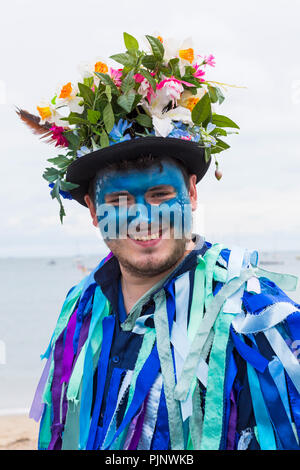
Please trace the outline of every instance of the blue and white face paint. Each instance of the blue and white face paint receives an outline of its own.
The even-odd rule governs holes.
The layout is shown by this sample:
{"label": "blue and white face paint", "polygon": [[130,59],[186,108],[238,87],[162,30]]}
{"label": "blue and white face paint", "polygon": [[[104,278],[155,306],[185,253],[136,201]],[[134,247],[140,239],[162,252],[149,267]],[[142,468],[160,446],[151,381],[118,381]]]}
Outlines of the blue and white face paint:
{"label": "blue and white face paint", "polygon": [[162,161],[162,172],[158,165],[154,165],[144,170],[114,171],[99,176],[95,190],[95,203],[99,229],[104,239],[124,239],[128,237],[136,239],[153,237],[152,240],[159,237],[180,239],[189,237],[192,227],[192,211],[189,194],[182,172],[177,166],[168,161]]}

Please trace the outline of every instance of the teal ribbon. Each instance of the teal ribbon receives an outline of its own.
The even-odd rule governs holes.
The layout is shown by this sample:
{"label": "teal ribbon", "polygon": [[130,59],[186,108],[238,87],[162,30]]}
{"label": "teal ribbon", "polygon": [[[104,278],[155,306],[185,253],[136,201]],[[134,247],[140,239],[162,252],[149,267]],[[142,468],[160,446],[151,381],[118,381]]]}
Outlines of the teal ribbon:
{"label": "teal ribbon", "polygon": [[227,298],[236,292],[249,278],[253,276],[253,270],[248,268],[243,271],[239,278],[234,278],[222,287],[208,305],[205,316],[201,322],[197,332],[191,345],[189,353],[185,361],[181,375],[175,389],[175,398],[179,400],[185,400],[189,391],[190,386],[195,374],[196,368],[199,362],[199,358],[203,348],[209,336],[210,332],[223,305]]}
{"label": "teal ribbon", "polygon": [[167,408],[168,414],[170,437],[172,450],[180,450],[184,449],[184,441],[181,415],[179,403],[178,401],[174,399],[175,380],[172,355],[171,351],[169,333],[168,335],[169,327],[166,305],[166,301],[164,289],[158,292],[154,297],[156,307],[154,316],[155,330],[156,328],[157,348],[160,362]]}
{"label": "teal ribbon", "polygon": [[261,450],[277,450],[276,442],[273,429],[261,390],[258,378],[254,368],[247,362],[247,369],[250,392],[251,395],[254,413],[257,426],[258,439]]}

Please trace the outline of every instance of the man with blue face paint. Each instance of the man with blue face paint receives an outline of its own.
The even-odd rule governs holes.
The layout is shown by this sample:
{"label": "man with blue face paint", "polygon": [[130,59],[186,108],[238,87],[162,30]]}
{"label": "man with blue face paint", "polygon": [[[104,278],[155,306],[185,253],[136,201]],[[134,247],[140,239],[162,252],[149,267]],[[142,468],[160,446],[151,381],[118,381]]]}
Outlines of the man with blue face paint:
{"label": "man with blue face paint", "polygon": [[[93,201],[88,194],[84,199],[89,207],[94,225],[106,226],[108,233],[112,231],[111,236],[105,237],[104,230],[100,230],[106,243],[119,262],[122,275],[121,279],[126,310],[129,312],[134,303],[153,285],[175,267],[192,248],[194,244],[191,232],[191,212],[196,209],[197,195],[195,182],[197,175],[191,175],[185,180],[180,166],[169,159],[163,159],[159,164],[153,160],[153,165],[145,169],[121,171],[112,170],[100,173],[94,181]],[[102,218],[98,214],[107,212],[110,205],[114,210],[108,211],[110,215]]]}
{"label": "man with blue face paint", "polygon": [[[23,110],[17,112],[32,129],[67,149],[66,154],[48,160],[56,167],[47,168],[43,176],[49,183],[52,198],[59,200],[61,221],[65,214],[61,198],[73,199],[89,209],[93,224],[98,227],[109,251],[94,270],[68,292],[48,348],[43,356],[47,361],[33,401],[30,416],[41,421],[38,448],[52,450],[149,450],[153,456],[159,450],[299,450],[300,430],[300,365],[297,352],[300,339],[300,305],[286,295],[285,290],[295,291],[297,280],[294,276],[268,272],[260,268],[256,251],[209,242],[193,231],[192,216],[197,207],[197,183],[201,182],[216,154],[230,147],[222,140],[230,128],[239,129],[232,120],[213,111],[212,105],[223,103],[224,97],[217,83],[204,80],[206,65],[214,66],[213,56],[205,56],[197,64],[193,48],[180,49],[171,60],[164,57],[164,39],[147,36],[152,53],[140,51],[137,40],[124,32],[126,53],[112,56],[127,65],[121,70],[109,69],[102,61],[95,64],[95,71],[78,84],[78,94],[68,82],[48,106],[37,107],[41,119]],[[71,104],[73,110],[65,121],[57,121],[60,107]],[[124,463],[123,459],[112,454],[105,463]],[[222,175],[215,157],[217,180]]]}
{"label": "man with blue face paint", "polygon": [[[147,155],[134,145],[125,144],[137,153],[134,158],[109,159],[97,166],[74,196],[89,208],[93,224],[99,228],[110,252],[94,271],[68,294],[48,354],[45,377],[50,374],[46,385],[38,388],[30,415],[37,417],[38,389],[45,387],[44,395],[50,394],[49,404],[44,404],[39,441],[39,449],[149,450],[280,449],[299,449],[297,411],[300,387],[300,366],[283,338],[295,339],[300,306],[291,300],[273,281],[291,290],[295,287],[295,277],[268,273],[257,267],[257,253],[237,247],[230,249],[218,243],[212,244],[192,232],[192,213],[196,210],[198,170],[163,150],[159,156]],[[82,173],[79,167],[90,163],[79,160],[71,169],[77,173],[77,179],[70,171],[70,179],[79,183]]]}

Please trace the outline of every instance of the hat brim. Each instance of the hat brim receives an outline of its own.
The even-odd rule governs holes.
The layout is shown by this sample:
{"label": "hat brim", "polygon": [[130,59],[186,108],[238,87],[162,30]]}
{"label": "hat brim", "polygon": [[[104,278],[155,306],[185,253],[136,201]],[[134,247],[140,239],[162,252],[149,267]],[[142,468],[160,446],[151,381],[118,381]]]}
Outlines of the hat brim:
{"label": "hat brim", "polygon": [[204,148],[197,143],[191,141],[175,138],[149,136],[126,141],[101,149],[95,151],[78,158],[69,165],[66,176],[66,181],[80,185],[78,187],[69,191],[74,199],[86,207],[84,197],[88,192],[89,184],[99,170],[103,168],[108,164],[116,163],[122,160],[133,160],[141,156],[151,155],[154,157],[170,157],[179,160],[187,169],[190,174],[196,174],[198,183],[203,178],[209,167],[211,160],[206,161]]}

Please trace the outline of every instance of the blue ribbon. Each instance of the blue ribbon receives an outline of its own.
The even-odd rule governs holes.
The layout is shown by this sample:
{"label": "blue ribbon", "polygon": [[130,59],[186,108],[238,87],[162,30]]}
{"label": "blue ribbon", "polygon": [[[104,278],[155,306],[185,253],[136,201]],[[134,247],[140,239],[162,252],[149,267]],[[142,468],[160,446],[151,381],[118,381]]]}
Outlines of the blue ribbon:
{"label": "blue ribbon", "polygon": [[299,441],[300,441],[300,396],[295,387],[292,381],[287,374],[285,374],[287,383],[289,396],[290,400],[291,410],[294,421],[296,428]]}
{"label": "blue ribbon", "polygon": [[286,318],[286,321],[288,325],[289,330],[293,340],[300,340],[300,312],[296,312],[291,314]]}
{"label": "blue ribbon", "polygon": [[257,370],[261,372],[265,372],[264,371],[268,365],[269,361],[265,357],[260,354],[258,350],[248,346],[245,342],[241,340],[239,336],[235,333],[232,325],[230,330],[231,336],[233,340],[235,347],[242,358],[249,363]]}
{"label": "blue ribbon", "polygon": [[160,363],[156,343],[151,352],[143,366],[137,378],[136,385],[133,397],[130,405],[124,417],[120,426],[117,430],[114,436],[109,444],[105,448],[105,450],[110,448],[110,447],[114,441],[121,433],[131,421],[136,414],[140,408],[156,378],[160,368]]}
{"label": "blue ribbon", "polygon": [[228,428],[230,413],[230,395],[237,372],[237,367],[231,350],[229,358],[228,363],[226,370],[225,387],[225,401],[226,405],[225,412],[225,418],[224,429],[220,444],[220,449],[226,449]]}
{"label": "blue ribbon", "polygon": [[103,425],[98,428],[97,438],[95,442],[94,449],[98,449],[100,448],[107,431],[109,425],[117,404],[118,396],[119,389],[122,376],[125,370],[120,368],[114,368],[112,374],[106,403],[107,404],[103,420]]}
{"label": "blue ribbon", "polygon": [[272,378],[268,369],[267,369],[262,373],[258,373],[258,377],[263,395],[273,424],[275,428],[283,449],[286,450],[300,450],[298,445],[288,417],[276,386]]}
{"label": "blue ribbon", "polygon": [[97,387],[96,398],[94,406],[91,424],[86,449],[91,450],[93,449],[98,425],[98,421],[102,403],[107,372],[109,357],[114,330],[115,322],[115,316],[108,316],[103,319],[103,339],[102,346],[98,364],[97,379]]}
{"label": "blue ribbon", "polygon": [[76,355],[77,351],[80,332],[83,321],[84,316],[88,313],[92,306],[92,297],[94,293],[97,286],[98,285],[94,282],[93,284],[89,285],[89,286],[84,293],[80,300],[77,311],[76,322],[76,326],[74,335],[73,339],[73,343],[74,355]]}
{"label": "blue ribbon", "polygon": [[[93,376],[94,372],[92,348],[90,337],[86,338],[88,343],[85,356],[83,373],[82,378],[82,388],[80,410],[80,443],[79,448],[84,450],[88,436],[88,432],[90,421],[93,393]],[[106,300],[99,287],[99,291],[95,291],[91,321],[90,325],[89,334],[93,333],[95,326],[103,312]]]}
{"label": "blue ribbon", "polygon": [[151,446],[151,450],[168,450],[169,446],[170,438],[168,424],[168,416],[166,403],[163,386],[162,388],[159,406],[155,431],[152,442]]}

